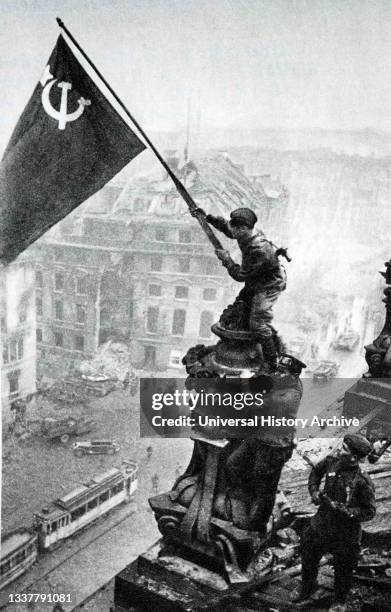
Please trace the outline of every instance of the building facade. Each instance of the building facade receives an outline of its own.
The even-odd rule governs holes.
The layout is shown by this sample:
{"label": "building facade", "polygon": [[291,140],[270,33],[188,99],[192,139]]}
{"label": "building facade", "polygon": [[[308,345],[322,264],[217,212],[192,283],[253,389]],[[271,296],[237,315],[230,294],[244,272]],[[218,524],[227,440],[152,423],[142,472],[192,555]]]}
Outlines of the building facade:
{"label": "building facade", "polygon": [[[169,178],[164,177],[133,179],[120,191],[102,192],[70,217],[35,246],[36,280],[37,338],[40,368],[53,369],[53,362],[62,372],[70,370],[77,361],[91,356],[101,344],[111,339],[128,342],[135,367],[152,370],[181,367],[181,358],[192,344],[214,342],[210,327],[241,287],[229,279],[197,221],[192,218]],[[216,155],[187,165],[178,170],[175,158],[170,161],[196,202],[208,212],[228,217],[231,210],[244,205],[261,211],[267,197],[259,185],[246,178],[241,170],[224,155]],[[223,244],[232,250],[235,244],[222,237]]]}
{"label": "building facade", "polygon": [[36,359],[35,310],[34,289],[35,277],[33,265],[21,257],[18,261],[0,270],[0,310],[1,332],[1,386],[2,418],[5,423],[13,419],[12,405],[15,400],[23,399],[36,391]]}

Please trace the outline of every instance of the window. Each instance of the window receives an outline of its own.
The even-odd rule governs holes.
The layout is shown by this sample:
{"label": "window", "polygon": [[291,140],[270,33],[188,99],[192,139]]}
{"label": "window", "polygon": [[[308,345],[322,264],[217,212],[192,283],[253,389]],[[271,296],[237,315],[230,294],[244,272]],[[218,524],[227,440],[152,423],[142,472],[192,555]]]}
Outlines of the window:
{"label": "window", "polygon": [[71,521],[77,520],[79,518],[84,515],[86,511],[86,507],[84,506],[77,508],[71,513]]}
{"label": "window", "polygon": [[158,323],[159,311],[158,307],[152,306],[148,308],[147,313],[147,331],[151,333],[157,333],[158,329]]}
{"label": "window", "polygon": [[18,565],[24,561],[25,559],[25,552],[24,550],[19,552],[13,557],[13,561],[14,565]]}
{"label": "window", "polygon": [[93,498],[95,499],[90,500],[87,505],[87,509],[88,511],[93,509],[93,508],[97,507],[98,503],[98,498]]}
{"label": "window", "polygon": [[8,364],[9,362],[9,358],[8,345],[4,345],[3,348],[3,362],[4,364]]}
{"label": "window", "polygon": [[130,320],[132,320],[133,319],[134,309],[133,301],[130,301],[128,305],[128,315]]}
{"label": "window", "polygon": [[217,270],[219,269],[218,266],[218,261],[214,259],[210,258],[209,258],[205,260],[205,273],[208,275],[214,275],[218,273]]}
{"label": "window", "polygon": [[160,255],[152,255],[151,258],[151,271],[161,271],[162,269],[162,259]]}
{"label": "window", "polygon": [[182,243],[190,243],[191,241],[191,232],[187,230],[179,230],[179,242]]}
{"label": "window", "polygon": [[59,332],[54,332],[54,340],[55,346],[59,347],[63,347],[63,334]]}
{"label": "window", "polygon": [[85,307],[79,304],[77,304],[76,307],[76,321],[79,323],[85,323],[86,317],[86,312]]}
{"label": "window", "polygon": [[63,291],[64,287],[64,273],[60,272],[56,272],[55,275],[55,290],[58,291]]}
{"label": "window", "polygon": [[104,491],[99,497],[99,503],[102,503],[108,500],[109,498],[109,493],[108,491]]}
{"label": "window", "polygon": [[211,335],[211,330],[210,328],[213,322],[214,316],[212,312],[208,311],[203,311],[201,314],[200,324],[199,335],[202,338],[209,338]]}
{"label": "window", "polygon": [[37,328],[36,331],[36,341],[39,343],[41,343],[43,340],[42,330],[39,328]]}
{"label": "window", "polygon": [[1,574],[3,574],[7,573],[10,569],[10,560],[8,560],[1,564]]}
{"label": "window", "polygon": [[80,351],[84,351],[84,336],[82,336],[76,335],[74,341],[75,339],[75,350]]}
{"label": "window", "polygon": [[12,361],[16,361],[17,357],[17,344],[16,340],[12,340],[9,344],[9,359],[12,363]]}
{"label": "window", "polygon": [[176,286],[175,289],[175,298],[180,299],[186,299],[188,298],[188,294],[189,292],[188,287],[184,286]]}
{"label": "window", "polygon": [[36,271],[35,275],[36,285],[39,288],[43,288],[43,272],[41,271]]}
{"label": "window", "polygon": [[172,328],[172,334],[175,335],[182,335],[184,334],[186,315],[186,311],[181,309],[175,309],[174,312]]}
{"label": "window", "polygon": [[180,272],[186,273],[184,272],[189,272],[190,268],[190,258],[188,257],[183,257],[179,259],[179,268]]}
{"label": "window", "polygon": [[19,381],[20,371],[13,371],[8,374],[9,388],[9,394],[13,394],[18,393],[19,389]]}
{"label": "window", "polygon": [[152,296],[158,297],[161,296],[162,292],[162,287],[159,285],[155,284],[151,284],[150,286],[149,284],[149,295]]}
{"label": "window", "polygon": [[52,533],[56,531],[57,531],[57,527],[58,527],[57,521],[53,521],[55,522],[52,522],[51,527],[51,531]]}
{"label": "window", "polygon": [[76,281],[76,290],[77,294],[81,295],[85,295],[86,293],[86,277],[78,277]]}
{"label": "window", "polygon": [[7,331],[6,318],[7,317],[3,316],[1,318],[1,333],[6,333]]}
{"label": "window", "polygon": [[155,233],[155,237],[156,241],[166,241],[167,239],[167,233],[165,229],[164,229],[158,228],[160,229],[156,229]]}
{"label": "window", "polygon": [[23,359],[24,349],[24,342],[23,338],[21,338],[18,340],[17,347],[17,354],[18,360],[19,360]]}
{"label": "window", "polygon": [[26,307],[24,306],[20,307],[19,308],[18,314],[19,322],[19,323],[23,323],[25,322],[27,318],[27,314]]}
{"label": "window", "polygon": [[41,297],[37,297],[36,300],[36,315],[42,317],[43,315],[43,302]]}
{"label": "window", "polygon": [[58,320],[63,320],[63,302],[60,300],[56,300],[55,303],[55,318]]}
{"label": "window", "polygon": [[170,354],[169,365],[173,367],[180,367],[182,364],[182,354],[181,352],[176,350],[172,350]]}
{"label": "window", "polygon": [[111,492],[111,496],[119,494],[123,489],[124,488],[124,484],[125,483],[121,482],[120,483],[112,487]]}
{"label": "window", "polygon": [[203,292],[203,300],[208,301],[214,301],[216,298],[216,293],[217,295],[216,289],[212,288],[205,288]]}

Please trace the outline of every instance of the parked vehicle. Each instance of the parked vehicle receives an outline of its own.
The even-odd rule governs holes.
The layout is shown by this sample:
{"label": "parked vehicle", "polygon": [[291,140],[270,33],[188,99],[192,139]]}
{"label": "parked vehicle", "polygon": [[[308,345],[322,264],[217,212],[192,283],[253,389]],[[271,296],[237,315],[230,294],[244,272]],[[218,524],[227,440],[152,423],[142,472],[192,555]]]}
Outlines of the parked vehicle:
{"label": "parked vehicle", "polygon": [[338,373],[339,367],[339,363],[325,360],[320,362],[319,366],[314,370],[313,375],[313,380],[327,380],[334,376]]}
{"label": "parked vehicle", "polygon": [[310,360],[307,364],[307,365],[306,369],[304,373],[307,374],[313,374],[314,371],[318,368],[321,363],[321,361],[319,360]]}
{"label": "parked vehicle", "polygon": [[62,419],[57,419],[48,417],[43,420],[41,426],[41,433],[47,438],[51,440],[60,439],[62,443],[67,443],[71,435],[79,435],[88,433],[93,429],[95,424],[93,420],[85,416],[77,417],[68,416]]}
{"label": "parked vehicle", "polygon": [[336,350],[341,350],[352,351],[356,348],[358,344],[360,339],[360,335],[356,332],[352,330],[352,331],[346,333],[340,334],[332,344],[332,347]]}
{"label": "parked vehicle", "polygon": [[81,379],[84,383],[86,389],[88,393],[94,396],[103,397],[107,395],[111,392],[117,388],[117,379],[111,378],[101,375],[92,376],[82,375]]}
{"label": "parked vehicle", "polygon": [[116,442],[115,440],[88,440],[86,441],[75,442],[72,446],[73,451],[78,458],[87,454],[114,454],[120,450],[120,446]]}

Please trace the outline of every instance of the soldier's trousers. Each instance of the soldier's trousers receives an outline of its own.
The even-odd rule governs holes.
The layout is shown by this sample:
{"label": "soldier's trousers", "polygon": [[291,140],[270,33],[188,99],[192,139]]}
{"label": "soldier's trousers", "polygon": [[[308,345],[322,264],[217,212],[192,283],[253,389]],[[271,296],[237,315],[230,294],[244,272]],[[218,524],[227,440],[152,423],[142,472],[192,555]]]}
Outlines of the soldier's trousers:
{"label": "soldier's trousers", "polygon": [[359,548],[350,541],[342,542],[343,541],[334,542],[324,537],[320,538],[316,532],[309,526],[302,534],[301,543],[302,579],[304,588],[310,587],[316,583],[320,561],[323,555],[327,553],[333,553],[335,601],[339,603],[344,603],[352,586],[353,572],[357,564]]}
{"label": "soldier's trousers", "polygon": [[272,337],[272,332],[269,325],[273,318],[273,307],[281,292],[281,290],[271,289],[269,290],[259,291],[255,292],[252,298],[249,319],[249,330],[257,332],[264,337]]}

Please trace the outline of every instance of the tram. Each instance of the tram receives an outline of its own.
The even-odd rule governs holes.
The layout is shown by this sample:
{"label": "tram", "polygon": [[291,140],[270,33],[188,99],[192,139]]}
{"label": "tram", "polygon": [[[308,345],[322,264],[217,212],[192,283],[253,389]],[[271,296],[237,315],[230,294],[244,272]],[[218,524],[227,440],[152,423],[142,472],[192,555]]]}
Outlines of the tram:
{"label": "tram", "polygon": [[37,557],[37,533],[27,528],[23,527],[4,535],[1,540],[0,580],[0,588],[2,588],[22,574],[34,563]]}
{"label": "tram", "polygon": [[125,461],[122,469],[114,468],[92,479],[64,496],[56,500],[39,512],[34,514],[34,523],[38,538],[38,546],[41,551],[49,550],[60,541],[72,535],[123,502],[129,501],[131,496],[137,488],[137,464],[132,461]]}

